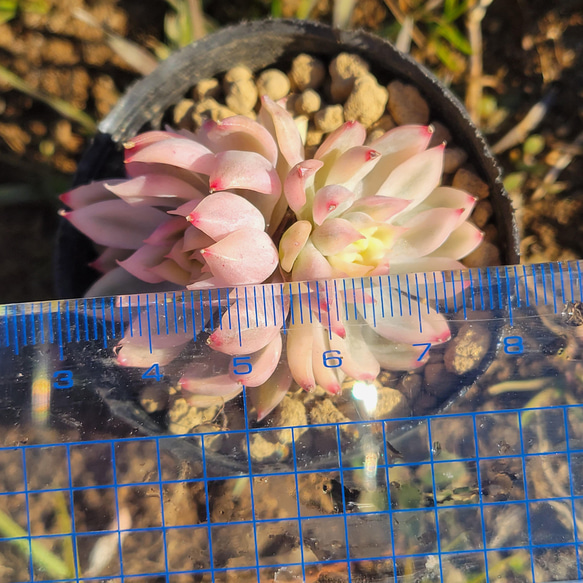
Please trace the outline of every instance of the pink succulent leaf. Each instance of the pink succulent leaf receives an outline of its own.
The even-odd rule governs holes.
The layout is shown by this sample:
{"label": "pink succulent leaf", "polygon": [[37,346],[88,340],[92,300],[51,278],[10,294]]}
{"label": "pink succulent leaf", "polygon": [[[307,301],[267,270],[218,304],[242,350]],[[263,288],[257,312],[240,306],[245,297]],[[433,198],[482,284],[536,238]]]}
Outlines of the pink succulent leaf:
{"label": "pink succulent leaf", "polygon": [[[315,389],[316,383],[314,376],[313,363],[313,330],[314,326],[307,317],[302,324],[297,317],[288,330],[286,351],[289,368],[293,377],[300,387],[307,391],[311,391]],[[299,315],[300,311],[299,302],[294,297],[294,312]]]}
{"label": "pink succulent leaf", "polygon": [[148,207],[133,207],[121,200],[108,200],[68,212],[60,213],[66,218],[80,231],[96,243],[103,245],[127,249],[138,249],[146,238],[163,222],[167,220],[167,216],[164,212]]}
{"label": "pink succulent leaf", "polygon": [[312,228],[311,222],[302,220],[294,223],[285,231],[280,240],[279,249],[279,253],[281,268],[287,272],[291,271],[296,260],[309,238]]}
{"label": "pink succulent leaf", "polygon": [[342,338],[336,335],[332,335],[329,341],[330,349],[339,351],[342,355],[342,363],[341,368],[346,375],[357,380],[366,381],[374,381],[380,372],[380,366],[378,361],[369,348],[363,337],[360,326],[347,326],[345,337]]}
{"label": "pink succulent leaf", "polygon": [[132,250],[124,249],[120,249],[112,247],[107,247],[99,256],[99,257],[88,265],[101,273],[106,273],[111,270],[116,268],[118,266],[117,261],[122,261],[132,254]]}
{"label": "pink succulent leaf", "polygon": [[430,254],[445,242],[455,228],[464,209],[448,209],[442,208],[423,211],[411,219],[403,227],[407,230],[396,242],[391,251],[391,258],[412,258],[424,256]]}
{"label": "pink succulent leaf", "polygon": [[331,184],[322,188],[316,192],[313,203],[313,220],[317,225],[321,225],[327,218],[337,216],[350,207],[356,197],[355,193],[344,186],[337,184]]}
{"label": "pink succulent leaf", "polygon": [[464,265],[455,259],[444,257],[420,257],[416,258],[397,258],[391,261],[391,274],[422,273],[426,273],[429,279],[431,272],[446,272],[466,269]]}
{"label": "pink succulent leaf", "polygon": [[[365,315],[362,306],[356,305],[360,316],[373,328],[376,333],[384,338],[393,342],[402,343],[411,345],[417,343],[430,343],[435,344],[447,341],[451,336],[447,320],[430,307],[428,314],[427,305],[419,306],[417,300],[411,297],[411,313],[409,313],[409,298],[399,294],[397,290],[383,287],[383,294],[386,302],[390,301],[389,297],[392,297],[393,315],[385,313],[385,317],[380,316],[377,309],[374,317],[371,309],[367,309]],[[377,287],[375,297],[380,297],[380,291]],[[421,317],[421,325],[419,321],[419,313]]]}
{"label": "pink succulent leaf", "polygon": [[63,203],[73,210],[76,210],[103,201],[116,199],[106,187],[106,184],[123,183],[126,179],[109,179],[111,180],[96,181],[86,185],[80,186],[62,194],[58,197]]}
{"label": "pink succulent leaf", "polygon": [[338,157],[331,168],[326,178],[326,184],[340,184],[349,189],[355,189],[356,185],[376,166],[381,159],[381,155],[375,150],[367,146],[358,146],[349,149]]}
{"label": "pink succulent leaf", "polygon": [[397,214],[405,210],[410,203],[409,201],[401,199],[381,196],[370,196],[357,199],[349,208],[348,212],[353,213],[355,212],[364,213],[375,221],[382,222],[387,221]]}
{"label": "pink succulent leaf", "polygon": [[202,145],[194,141],[180,137],[178,138],[172,138],[152,143],[140,149],[136,152],[132,151],[126,158],[126,164],[138,162],[164,164],[207,175],[211,173],[212,169],[215,165],[214,155],[211,151]]}
{"label": "pink succulent leaf", "polygon": [[157,130],[152,130],[137,135],[124,143],[125,156],[132,156],[142,149],[152,144],[174,138],[182,138],[183,136],[177,132]]}
{"label": "pink succulent leaf", "polygon": [[244,198],[232,193],[224,191],[207,196],[187,217],[187,221],[216,241],[220,241],[232,232],[242,229],[251,229],[263,231],[265,227],[264,217],[256,207]]}
{"label": "pink succulent leaf", "polygon": [[365,343],[382,368],[386,370],[407,371],[412,371],[424,365],[429,357],[430,350],[423,358],[419,358],[427,346],[413,346],[405,343],[388,341],[377,334],[369,327],[363,327],[362,332]]}
{"label": "pink succulent leaf", "polygon": [[192,260],[189,256],[189,253],[183,251],[183,244],[182,240],[177,240],[173,245],[169,253],[165,257],[172,260],[184,270],[190,273],[192,269]]}
{"label": "pink succulent leaf", "polygon": [[184,203],[172,210],[168,210],[167,213],[171,215],[176,215],[185,218],[193,212],[200,203],[202,201],[196,200],[192,200]]}
{"label": "pink succulent leaf", "polygon": [[356,146],[362,146],[367,138],[366,129],[359,122],[353,121],[345,123],[339,128],[331,133],[319,147],[314,156],[315,159],[322,160],[326,159],[326,161],[333,160],[349,149]]}
{"label": "pink succulent leaf", "polygon": [[277,267],[279,262],[278,252],[270,236],[262,230],[250,228],[235,231],[209,247],[200,251],[202,255],[214,276],[219,278],[229,285],[240,285],[260,283],[266,280],[274,271]]}
{"label": "pink succulent leaf", "polygon": [[368,145],[380,152],[383,158],[365,178],[363,182],[363,191],[369,193],[377,193],[394,169],[417,154],[421,153],[427,148],[433,132],[428,126],[405,125],[390,130]]}
{"label": "pink succulent leaf", "polygon": [[257,414],[257,420],[262,421],[268,414],[272,412],[275,408],[283,399],[292,385],[293,379],[285,357],[281,357],[278,365],[274,372],[265,383],[249,391],[248,394]]}
{"label": "pink succulent leaf", "polygon": [[[120,365],[131,367],[150,367],[153,361],[162,366],[169,364],[181,352],[185,345],[192,341],[192,334],[184,332],[182,315],[180,315],[176,333],[175,331],[173,316],[168,316],[172,319],[169,326],[170,334],[152,335],[151,339],[147,334],[139,335],[140,326],[147,327],[149,314],[149,325],[154,331],[158,325],[163,330],[166,326],[166,317],[163,309],[157,312],[154,308],[149,310],[144,309],[133,318],[132,323],[133,330],[128,326],[124,333],[124,337],[118,342],[116,348],[117,360]],[[150,353],[150,344],[153,349]]]}
{"label": "pink succulent leaf", "polygon": [[[202,290],[216,288],[220,287],[224,287],[228,284],[220,279],[212,276],[205,279],[200,278],[196,279],[191,276],[191,282],[194,278],[194,282],[187,285],[188,290]],[[206,273],[206,272],[203,267],[202,273]]]}
{"label": "pink succulent leaf", "polygon": [[118,264],[135,277],[148,283],[161,283],[165,278],[156,274],[151,268],[161,263],[170,249],[168,246],[150,245],[146,244],[142,246],[129,257],[123,261],[119,261]]}
{"label": "pink succulent leaf", "polygon": [[[221,327],[210,335],[207,343],[214,350],[232,355],[241,355],[252,354],[266,346],[279,334],[283,323],[283,315],[287,313],[287,306],[282,306],[281,297],[270,293],[269,286],[259,287],[248,286],[244,288],[237,288],[238,300],[230,304],[228,309],[221,318]],[[245,290],[247,290],[248,305],[245,309]],[[255,298],[259,298],[257,302],[258,309],[254,310]]]}
{"label": "pink succulent leaf", "polygon": [[[210,397],[218,397],[225,400],[229,400],[241,392],[242,388],[242,384],[232,379],[228,373],[217,374],[209,367],[201,363],[196,363],[186,368],[179,382],[181,389],[185,392],[184,397],[189,399],[188,392],[195,396]],[[200,402],[195,402],[200,406]]]}
{"label": "pink succulent leaf", "polygon": [[312,349],[312,367],[316,384],[333,396],[341,393],[341,383],[343,379],[343,375],[340,368],[327,366],[324,362],[324,356],[330,348],[328,337],[328,333],[322,325],[318,322],[314,321],[311,327],[313,336]]}
{"label": "pink succulent leaf", "polygon": [[212,192],[240,188],[277,196],[281,194],[281,183],[276,170],[266,158],[254,152],[232,151],[226,151],[217,153],[209,173],[209,187]]}
{"label": "pink succulent leaf", "polygon": [[342,258],[342,255],[338,256],[329,256],[328,259],[330,265],[333,269],[333,277],[340,277],[344,278],[346,277],[357,278],[370,275],[373,267],[369,265],[365,265],[348,261]]}
{"label": "pink succulent leaf", "polygon": [[443,146],[439,146],[420,153],[405,161],[393,170],[378,191],[377,195],[403,199],[411,201],[408,211],[424,201],[429,195],[440,183],[443,169]]}
{"label": "pink succulent leaf", "polygon": [[201,174],[197,174],[192,171],[162,163],[130,162],[126,162],[124,167],[126,175],[131,178],[147,175],[158,175],[171,176],[190,184],[195,188],[201,192],[208,192],[208,177]]}
{"label": "pink succulent leaf", "polygon": [[148,291],[149,284],[146,283],[133,276],[123,268],[118,266],[112,269],[95,281],[85,293],[85,297],[95,297],[111,295],[118,295],[126,293],[128,289],[134,290],[138,293],[144,291]]}
{"label": "pink succulent leaf", "polygon": [[182,217],[178,217],[174,218],[171,218],[160,224],[143,242],[150,245],[167,245],[181,239],[188,224]]}
{"label": "pink succulent leaf", "polygon": [[432,256],[443,257],[451,257],[454,259],[460,259],[466,256],[474,250],[482,242],[484,235],[482,231],[472,224],[468,222],[464,222],[452,232],[443,244],[431,253]]}
{"label": "pink succulent leaf", "polygon": [[253,369],[247,374],[238,374],[238,370],[234,358],[231,362],[229,371],[231,378],[243,384],[248,387],[257,387],[267,382],[275,370],[279,362],[282,350],[282,343],[281,334],[277,334],[266,346],[251,355],[248,360],[244,361],[250,365]]}
{"label": "pink succulent leaf", "polygon": [[236,150],[256,152],[268,160],[272,166],[276,166],[278,157],[278,147],[272,136],[265,127],[245,116],[236,115],[214,123],[208,128],[207,135],[214,151]]}
{"label": "pink succulent leaf", "polygon": [[331,265],[321,253],[316,248],[311,241],[308,240],[295,261],[292,271],[292,279],[296,281],[301,281],[319,279],[329,279],[333,277],[333,271]]}
{"label": "pink succulent leaf", "polygon": [[[345,338],[346,334],[346,329],[342,320],[344,312],[344,308],[341,297],[339,298],[333,293],[329,286],[319,283],[319,289],[321,321],[324,326],[329,329],[332,334],[341,338]],[[314,294],[314,300],[313,304],[317,303],[318,294]]]}
{"label": "pink succulent leaf", "polygon": [[[417,212],[431,208],[462,208],[463,212],[458,219],[457,227],[468,219],[476,203],[476,198],[469,194],[461,190],[448,187],[438,187],[415,209]],[[406,221],[407,212],[406,210],[402,219]],[[402,220],[401,216],[398,220]]]}
{"label": "pink succulent leaf", "polygon": [[325,256],[334,255],[343,251],[349,245],[354,242],[366,238],[348,221],[341,218],[334,218],[324,221],[321,225],[316,228],[312,234],[311,239],[315,247]]}
{"label": "pink succulent leaf", "polygon": [[259,115],[259,119],[266,128],[271,131],[279,147],[280,151],[288,166],[286,172],[304,159],[304,148],[300,134],[292,117],[285,109],[266,96],[261,97],[262,106]]}
{"label": "pink succulent leaf", "polygon": [[135,206],[146,205],[150,206],[175,207],[185,201],[192,200],[202,201],[203,194],[188,183],[174,176],[169,175],[145,174],[120,183],[116,181],[113,183],[109,181],[104,185],[107,189],[129,204]]}
{"label": "pink succulent leaf", "polygon": [[185,287],[191,282],[190,270],[185,270],[172,259],[165,259],[159,264],[149,269],[154,274],[160,277],[163,281],[167,281]]}
{"label": "pink succulent leaf", "polygon": [[291,169],[284,182],[284,194],[289,206],[295,213],[299,213],[307,202],[306,193],[306,189],[313,184],[315,173],[323,166],[323,162],[311,159],[300,162]]}
{"label": "pink succulent leaf", "polygon": [[203,248],[213,244],[214,240],[194,226],[188,226],[184,232],[182,251],[185,252]]}
{"label": "pink succulent leaf", "polygon": [[407,152],[409,157],[426,150],[433,135],[433,129],[431,126],[413,125],[403,125],[395,128],[386,132],[368,145],[378,151],[382,156],[389,156],[396,153]]}

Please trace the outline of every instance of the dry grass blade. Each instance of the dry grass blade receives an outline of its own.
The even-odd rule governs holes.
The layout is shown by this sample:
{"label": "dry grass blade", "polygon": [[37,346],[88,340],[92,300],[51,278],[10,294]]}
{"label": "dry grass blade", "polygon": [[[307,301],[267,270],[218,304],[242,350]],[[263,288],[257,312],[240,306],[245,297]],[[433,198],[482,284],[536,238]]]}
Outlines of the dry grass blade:
{"label": "dry grass blade", "polygon": [[335,27],[344,29],[348,28],[353,11],[356,4],[356,0],[335,0],[333,6],[333,24]]}
{"label": "dry grass blade", "polygon": [[[405,23],[407,16],[401,9],[397,1],[393,0],[384,0],[385,4],[394,17],[401,26],[405,26]],[[411,37],[417,46],[422,49],[426,47],[426,41],[425,37],[422,33],[417,26],[413,25],[411,33]]]}
{"label": "dry grass blade", "polygon": [[4,67],[0,66],[0,80],[8,84],[13,88],[24,93],[29,96],[42,102],[49,106],[63,116],[80,124],[89,133],[93,134],[96,130],[96,122],[86,113],[80,110],[71,104],[57,97],[46,94],[37,90],[32,87],[24,80]]}
{"label": "dry grass blade", "polygon": [[139,45],[120,36],[112,32],[102,25],[88,12],[81,8],[78,8],[73,11],[75,17],[89,25],[102,30],[111,49],[122,59],[138,72],[144,75],[148,75],[157,67],[158,63],[157,59],[149,52]]}

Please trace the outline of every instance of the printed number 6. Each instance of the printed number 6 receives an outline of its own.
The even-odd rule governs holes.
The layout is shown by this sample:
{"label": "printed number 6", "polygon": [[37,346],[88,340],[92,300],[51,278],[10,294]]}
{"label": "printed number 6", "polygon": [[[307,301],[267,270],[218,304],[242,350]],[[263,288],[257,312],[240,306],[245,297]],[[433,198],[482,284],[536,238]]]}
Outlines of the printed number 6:
{"label": "printed number 6", "polygon": [[323,360],[323,365],[328,368],[336,368],[342,366],[342,358],[340,350],[329,350],[324,352],[322,356]]}
{"label": "printed number 6", "polygon": [[240,375],[244,375],[248,374],[252,372],[252,365],[250,361],[250,356],[244,356],[242,357],[235,357],[233,360],[233,369],[234,374]]}
{"label": "printed number 6", "polygon": [[53,387],[56,389],[67,389],[73,387],[73,376],[72,371],[68,370],[62,370],[53,372],[53,380],[54,378]]}

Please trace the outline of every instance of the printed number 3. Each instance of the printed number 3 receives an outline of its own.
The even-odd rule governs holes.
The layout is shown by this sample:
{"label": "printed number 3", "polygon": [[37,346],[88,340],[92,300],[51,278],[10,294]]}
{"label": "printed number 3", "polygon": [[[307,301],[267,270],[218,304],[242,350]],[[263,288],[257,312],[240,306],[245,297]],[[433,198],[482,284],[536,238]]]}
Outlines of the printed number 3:
{"label": "printed number 3", "polygon": [[53,387],[56,389],[67,389],[73,387],[73,376],[72,371],[68,370],[62,370],[53,372]]}

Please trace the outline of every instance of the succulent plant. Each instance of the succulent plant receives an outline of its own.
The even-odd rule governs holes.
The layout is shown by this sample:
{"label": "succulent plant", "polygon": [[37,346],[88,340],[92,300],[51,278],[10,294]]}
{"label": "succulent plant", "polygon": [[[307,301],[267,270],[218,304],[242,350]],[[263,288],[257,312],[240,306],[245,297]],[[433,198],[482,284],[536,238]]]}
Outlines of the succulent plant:
{"label": "succulent plant", "polygon": [[[306,159],[300,130],[284,106],[265,97],[256,122],[240,115],[205,124],[194,134],[184,131],[151,131],[140,135],[124,146],[128,179],[97,182],[66,193],[61,200],[72,209],[62,214],[104,250],[92,266],[104,273],[88,293],[92,295],[135,292],[149,289],[227,287],[235,294],[254,293],[254,284],[319,280],[318,284],[297,283],[299,292],[312,300],[317,316],[289,322],[285,341],[281,332],[283,317],[278,324],[266,316],[273,310],[285,315],[298,308],[298,295],[267,298],[265,307],[236,331],[225,325],[211,333],[207,343],[208,358],[188,366],[179,383],[192,404],[200,406],[234,397],[246,384],[260,419],[270,412],[295,382],[307,391],[319,386],[332,394],[340,392],[344,376],[372,382],[382,369],[410,370],[424,363],[418,343],[442,343],[451,337],[446,320],[424,305],[419,328],[416,304],[411,312],[372,319],[365,307],[384,291],[397,303],[400,290],[391,288],[383,276],[411,272],[452,270],[463,267],[459,260],[479,246],[483,234],[468,220],[476,199],[461,190],[441,186],[444,145],[428,148],[433,129],[425,126],[400,126],[365,146],[366,130],[357,122],[348,122],[327,137],[311,159]],[[126,335],[117,346],[117,360],[124,366],[145,366],[153,360],[142,339]],[[350,298],[324,294],[324,282],[335,278],[362,278],[372,276],[370,294],[362,288]],[[178,334],[157,340],[153,350],[161,366],[175,358],[191,337]],[[340,350],[344,358],[340,367],[325,367],[320,356],[328,350]],[[367,326],[345,326],[346,302],[355,302],[351,309]],[[247,374],[235,374],[236,358],[242,355],[249,356]],[[232,316],[233,304],[221,315],[225,324]]]}

